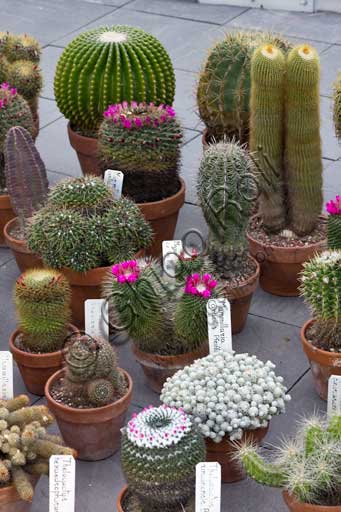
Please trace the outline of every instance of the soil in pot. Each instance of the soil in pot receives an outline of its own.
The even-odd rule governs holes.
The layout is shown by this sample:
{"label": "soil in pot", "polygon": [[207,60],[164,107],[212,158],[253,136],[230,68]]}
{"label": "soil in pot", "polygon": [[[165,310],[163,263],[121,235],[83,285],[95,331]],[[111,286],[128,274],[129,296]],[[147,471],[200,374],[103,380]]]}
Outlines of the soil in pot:
{"label": "soil in pot", "polygon": [[[14,486],[10,485],[11,486],[0,486],[0,512],[30,512],[31,508],[31,503],[21,500]],[[38,482],[39,477],[31,476],[33,477],[29,477],[34,488]]]}
{"label": "soil in pot", "polygon": [[70,143],[74,150],[76,151],[80,166],[84,175],[89,175],[102,176],[102,173],[98,156],[98,144],[96,135],[94,132],[84,133],[76,130],[68,124],[68,134]]}
{"label": "soil in pot", "polygon": [[16,262],[21,272],[25,272],[27,270],[31,268],[39,268],[43,267],[43,263],[41,259],[35,254],[31,252],[27,245],[26,241],[20,229],[17,218],[14,218],[7,223],[4,228],[4,234],[7,246],[11,249],[16,260]]}
{"label": "soil in pot", "polygon": [[[117,503],[117,508],[118,512],[141,512],[141,508],[137,499],[132,493],[131,494],[126,486],[121,492],[118,498]],[[162,508],[162,512],[195,512],[195,498],[193,497],[190,502],[184,505],[179,504],[179,507],[170,509],[166,507]]]}
{"label": "soil in pot", "polygon": [[283,491],[283,498],[286,504],[291,512],[341,512],[341,505],[337,506],[327,506],[308,504],[303,503],[298,501],[294,496],[290,495],[287,491]]}
{"label": "soil in pot", "polygon": [[10,196],[6,194],[1,194],[1,191],[0,193],[0,247],[6,246],[4,232],[4,228],[7,223],[15,217],[15,213],[13,212],[10,200]]}

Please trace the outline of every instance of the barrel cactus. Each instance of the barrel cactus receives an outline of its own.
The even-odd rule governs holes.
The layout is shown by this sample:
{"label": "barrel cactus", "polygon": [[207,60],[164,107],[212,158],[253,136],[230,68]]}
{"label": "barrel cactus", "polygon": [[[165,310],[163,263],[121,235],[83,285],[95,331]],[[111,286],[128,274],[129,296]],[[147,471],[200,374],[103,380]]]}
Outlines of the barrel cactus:
{"label": "barrel cactus", "polygon": [[326,208],[329,214],[327,222],[327,226],[328,246],[331,249],[337,249],[341,250],[341,198],[338,194],[335,199],[336,200],[331,200],[327,203]]}
{"label": "barrel cactus", "polygon": [[173,511],[184,510],[189,500],[194,496],[196,465],[201,462],[205,461],[205,446],[203,438],[195,428],[190,418],[183,410],[165,406],[156,407],[150,406],[138,414],[134,414],[124,431],[122,437],[121,460],[122,468],[128,483],[128,489],[138,500],[138,510],[142,512],[156,512],[162,510]]}
{"label": "barrel cactus", "polygon": [[155,37],[137,28],[121,25],[96,28],[83,33],[76,37],[64,50],[58,62],[55,76],[54,87],[57,104],[61,112],[69,119],[72,126],[87,130],[97,130],[102,118],[103,113],[110,104],[116,104],[122,101],[154,102],[158,104],[172,104],[175,90],[175,81],[174,72],[171,61],[165,49]]}
{"label": "barrel cactus", "polygon": [[9,62],[21,60],[29,61],[37,63],[40,61],[41,53],[42,52],[41,47],[39,43],[36,39],[31,36],[27,34],[16,35],[8,32],[2,32],[0,38],[0,53],[5,55]]}
{"label": "barrel cactus", "polygon": [[333,89],[334,93],[333,114],[335,129],[336,135],[340,142],[341,138],[341,73],[339,73],[338,76],[337,80],[334,84]]}

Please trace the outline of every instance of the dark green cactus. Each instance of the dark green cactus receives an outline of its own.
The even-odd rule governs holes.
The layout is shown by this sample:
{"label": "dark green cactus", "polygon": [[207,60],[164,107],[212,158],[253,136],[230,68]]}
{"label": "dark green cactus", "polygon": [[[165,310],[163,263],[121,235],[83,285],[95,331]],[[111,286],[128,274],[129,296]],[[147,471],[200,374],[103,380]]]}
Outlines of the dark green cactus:
{"label": "dark green cactus", "polygon": [[124,100],[129,101],[164,103],[171,105],[174,99],[175,85],[175,79],[172,64],[166,50],[156,38],[140,29],[128,26],[117,25],[97,28],[83,33],[78,36],[66,47],[59,60],[57,66],[54,85],[56,100],[60,110],[70,121],[73,126],[85,129],[97,129],[102,119],[102,115],[108,105],[118,103]]}
{"label": "dark green cactus", "polygon": [[329,214],[327,222],[327,226],[328,248],[333,249],[341,250],[341,198],[338,194],[335,199],[328,202],[326,206],[327,211]]}

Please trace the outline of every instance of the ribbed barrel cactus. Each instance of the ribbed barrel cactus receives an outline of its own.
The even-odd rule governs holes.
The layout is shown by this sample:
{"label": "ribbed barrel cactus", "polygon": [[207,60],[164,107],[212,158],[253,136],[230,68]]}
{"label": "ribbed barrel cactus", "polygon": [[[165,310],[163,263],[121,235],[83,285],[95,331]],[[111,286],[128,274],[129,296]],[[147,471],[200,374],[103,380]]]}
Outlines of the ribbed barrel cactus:
{"label": "ribbed barrel cactus", "polygon": [[126,102],[116,105],[111,105],[104,113],[104,120],[100,126],[98,142],[100,158],[104,169],[115,169],[124,172],[123,193],[139,203],[153,201],[157,201],[175,194],[179,188],[180,147],[182,140],[182,130],[172,107],[164,105],[156,106],[152,104],[138,103],[134,101],[130,103]]}
{"label": "ribbed barrel cactus", "polygon": [[329,212],[327,224],[328,248],[341,250],[341,198],[338,194],[335,199],[336,200],[331,200],[327,203],[326,207],[328,214]]}
{"label": "ribbed barrel cactus", "polygon": [[139,512],[158,512],[162,510],[172,511],[185,510],[188,501],[195,495],[195,473],[196,465],[205,460],[205,445],[202,436],[194,427],[190,418],[183,410],[165,406],[156,407],[150,406],[138,414],[134,414],[124,431],[122,437],[121,460],[122,468],[128,483],[128,490],[138,498]]}
{"label": "ribbed barrel cactus", "polygon": [[129,101],[164,103],[171,105],[174,99],[175,85],[174,72],[171,61],[165,49],[155,37],[138,28],[120,25],[102,27],[90,30],[79,35],[65,48],[58,62],[55,76],[54,87],[57,104],[60,110],[70,121],[72,126],[87,129],[97,129],[102,119],[103,113],[109,105],[119,103],[124,100]]}

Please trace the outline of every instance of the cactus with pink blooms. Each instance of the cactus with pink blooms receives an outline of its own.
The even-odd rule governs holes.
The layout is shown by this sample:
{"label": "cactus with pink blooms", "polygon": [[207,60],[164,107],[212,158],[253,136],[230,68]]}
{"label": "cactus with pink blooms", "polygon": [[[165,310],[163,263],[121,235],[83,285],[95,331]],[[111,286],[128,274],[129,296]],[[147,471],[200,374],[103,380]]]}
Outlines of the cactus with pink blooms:
{"label": "cactus with pink blooms", "polygon": [[341,196],[337,194],[335,200],[330,200],[326,205],[326,209],[329,214],[327,224],[328,246],[331,249],[341,249]]}

